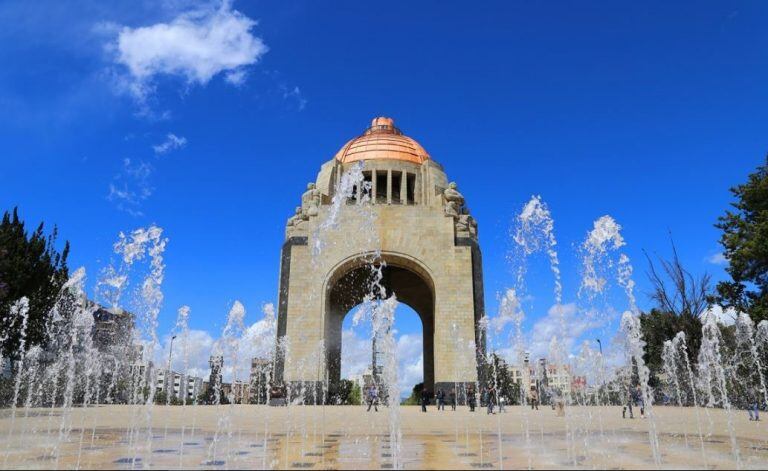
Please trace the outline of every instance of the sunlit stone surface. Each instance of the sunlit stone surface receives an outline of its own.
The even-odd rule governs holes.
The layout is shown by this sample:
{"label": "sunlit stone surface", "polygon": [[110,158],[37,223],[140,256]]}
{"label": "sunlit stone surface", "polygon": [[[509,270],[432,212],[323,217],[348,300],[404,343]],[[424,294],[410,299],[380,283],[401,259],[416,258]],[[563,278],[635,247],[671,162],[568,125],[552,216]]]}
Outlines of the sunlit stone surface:
{"label": "sunlit stone surface", "polygon": [[[424,383],[427,390],[448,389],[459,382],[459,401],[463,398],[464,385],[477,382],[476,344],[482,349],[483,337],[477,326],[484,313],[482,265],[476,222],[456,184],[449,181],[445,171],[416,141],[404,135],[390,118],[374,118],[366,131],[343,146],[332,159],[322,165],[315,182],[309,183],[293,216],[287,221],[285,242],[282,249],[278,311],[278,336],[286,340],[284,360],[280,358],[277,376],[294,386],[293,390],[326,388],[332,394],[340,378],[341,327],[345,316],[371,294],[368,273],[372,265],[386,264],[381,282],[387,296],[394,295],[417,312],[424,326]],[[322,392],[308,399],[312,404]]]}
{"label": "sunlit stone surface", "polygon": [[[304,406],[298,407],[234,406],[231,434],[221,439],[213,455],[210,448],[218,417],[227,406],[156,407],[154,413],[159,425],[153,429],[151,445],[145,432],[129,437],[130,425],[143,411],[133,406],[107,406],[75,410],[72,417],[74,428],[67,442],[61,446],[59,468],[100,468],[226,468],[363,469],[390,467],[387,411],[366,413],[364,408],[352,406]],[[400,459],[405,469],[528,468],[595,468],[626,469],[654,467],[648,439],[648,422],[643,419],[622,419],[620,407],[570,407],[567,412],[579,426],[568,430],[567,421],[545,406],[538,411],[513,406],[504,414],[487,415],[485,410],[471,413],[466,409],[438,412],[432,406],[426,415],[416,407],[402,407],[403,441]],[[656,407],[663,468],[734,468],[727,430],[727,417],[723,409],[707,409],[704,414],[704,450],[702,454],[693,408]],[[60,410],[34,409],[27,418],[17,418],[16,431],[8,443],[9,412],[0,419],[0,446],[6,468],[48,468],[54,465],[52,453],[59,431],[56,425]],[[768,467],[768,445],[765,441],[765,428],[761,422],[750,422],[744,412],[734,418],[743,468]],[[529,421],[529,436],[525,436],[524,421]]]}

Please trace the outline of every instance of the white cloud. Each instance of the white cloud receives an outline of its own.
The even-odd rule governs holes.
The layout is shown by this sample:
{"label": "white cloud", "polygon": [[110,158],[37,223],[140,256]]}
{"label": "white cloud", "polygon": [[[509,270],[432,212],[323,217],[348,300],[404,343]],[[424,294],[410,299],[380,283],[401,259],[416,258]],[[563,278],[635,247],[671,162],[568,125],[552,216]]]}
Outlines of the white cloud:
{"label": "white cloud", "polygon": [[553,337],[557,337],[560,344],[567,355],[573,352],[579,338],[589,330],[599,328],[603,322],[588,315],[579,315],[577,307],[574,303],[559,305],[553,305],[548,311],[547,316],[536,321],[529,336],[530,340],[527,350],[531,352],[532,357],[548,356],[550,345]]}
{"label": "white cloud", "polygon": [[403,334],[397,340],[397,350],[399,387],[401,396],[409,396],[414,385],[423,381],[424,366],[423,359],[423,339],[421,335]]}
{"label": "white cloud", "polygon": [[[180,372],[187,371],[189,375],[196,376],[207,379],[210,371],[208,363],[213,347],[215,340],[207,331],[199,330],[190,330],[186,338],[182,337],[177,337],[173,345],[172,369]],[[161,350],[160,357],[156,360],[159,366],[165,368],[169,357],[170,349],[170,335],[166,335],[163,340],[163,347]]]}
{"label": "white cloud", "polygon": [[259,60],[269,50],[261,39],[250,32],[257,22],[237,11],[232,9],[229,2],[224,2],[217,8],[208,7],[181,13],[169,22],[134,28],[122,27],[113,43],[108,47],[115,53],[115,61],[126,68],[127,76],[120,83],[121,88],[135,97],[140,103],[144,103],[154,89],[154,78],[163,75],[181,77],[189,84],[205,85],[217,74],[224,73],[228,82],[237,85],[245,80],[245,69]]}
{"label": "white cloud", "polygon": [[[238,344],[237,378],[245,381],[250,375],[250,363],[252,358],[269,358],[274,351],[276,339],[274,309],[273,304],[265,304],[262,308],[262,318],[247,327],[240,338]],[[210,374],[209,359],[212,354],[219,339],[214,338],[209,332],[201,330],[189,330],[186,339],[182,334],[176,333],[177,337],[173,344],[172,369],[178,372],[187,371],[189,375],[201,377],[206,380]],[[156,364],[164,369],[167,365],[170,351],[171,333],[163,336],[162,345],[155,357]],[[225,381],[231,381],[235,372],[230,358],[225,357],[223,375]]]}
{"label": "white cloud", "polygon": [[281,83],[280,87],[283,93],[283,98],[286,100],[295,100],[296,105],[299,111],[301,111],[306,107],[307,101],[303,96],[299,87],[295,86],[291,89]]}
{"label": "white cloud", "polygon": [[243,68],[228,72],[225,76],[225,80],[229,83],[233,85],[238,87],[244,83],[247,77],[247,71]]}
{"label": "white cloud", "polygon": [[[401,395],[409,395],[413,386],[418,383],[423,381],[423,340],[420,334],[402,334],[396,338],[397,350],[398,370],[397,374]],[[364,373],[370,365],[372,357],[370,336],[363,333],[358,333],[359,329],[352,328],[342,331],[342,367],[341,378],[347,378]]]}
{"label": "white cloud", "polygon": [[359,335],[354,328],[343,330],[342,335],[342,361],[341,359],[342,369],[341,374],[342,378],[349,378],[352,376],[362,374],[370,366],[372,358],[372,346],[370,336],[365,336]]}
{"label": "white cloud", "polygon": [[711,264],[716,265],[726,265],[730,262],[728,260],[722,252],[718,252],[706,258],[706,261]]}
{"label": "white cloud", "polygon": [[158,155],[167,153],[173,150],[176,150],[184,147],[187,143],[187,139],[184,137],[179,137],[172,133],[167,133],[165,141],[160,144],[153,146],[154,153]]}
{"label": "white cloud", "polygon": [[140,208],[142,202],[148,198],[153,192],[153,188],[150,186],[149,179],[153,171],[152,166],[145,162],[141,161],[137,163],[133,163],[130,158],[125,158],[120,172],[114,176],[112,181],[109,185],[109,192],[106,198],[115,204],[118,210],[123,211],[133,216],[142,216],[143,213]]}
{"label": "white cloud", "polygon": [[714,316],[716,322],[723,325],[730,326],[734,325],[739,315],[739,313],[734,307],[724,308],[720,305],[714,304],[704,312],[701,315],[702,321],[706,322],[707,318],[711,316]]}

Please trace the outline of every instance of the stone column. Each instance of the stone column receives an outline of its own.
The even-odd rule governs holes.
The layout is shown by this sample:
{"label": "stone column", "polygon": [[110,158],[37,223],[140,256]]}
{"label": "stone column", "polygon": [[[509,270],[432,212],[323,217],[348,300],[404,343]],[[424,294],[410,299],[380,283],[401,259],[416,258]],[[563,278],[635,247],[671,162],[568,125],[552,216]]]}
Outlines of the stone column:
{"label": "stone column", "polygon": [[371,184],[372,185],[371,190],[371,195],[372,203],[374,204],[376,203],[377,193],[377,171],[374,169],[372,169],[371,172],[372,179]]}
{"label": "stone column", "polygon": [[421,204],[421,199],[422,199],[420,194],[421,190],[421,172],[414,174],[415,178],[414,179],[414,191],[413,189],[414,197],[414,204]]}
{"label": "stone column", "polygon": [[401,204],[407,204],[407,175],[408,175],[406,171],[401,171],[401,176],[400,199]]}
{"label": "stone column", "polygon": [[388,168],[387,173],[387,204],[392,204],[392,170]]}

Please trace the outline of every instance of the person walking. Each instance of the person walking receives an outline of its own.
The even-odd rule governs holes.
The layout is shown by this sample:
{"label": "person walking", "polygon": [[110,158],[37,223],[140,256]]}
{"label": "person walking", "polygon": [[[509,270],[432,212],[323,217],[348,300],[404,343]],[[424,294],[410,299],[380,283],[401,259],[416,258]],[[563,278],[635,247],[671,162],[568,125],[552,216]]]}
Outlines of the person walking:
{"label": "person walking", "polygon": [[468,403],[470,409],[470,413],[475,411],[476,403],[476,393],[475,389],[473,385],[471,385],[467,391]]}
{"label": "person walking", "polygon": [[628,396],[626,404],[623,408],[622,413],[622,418],[625,419],[627,410],[628,410],[630,415],[630,419],[633,419],[633,400],[631,391],[628,395]]}
{"label": "person walking", "polygon": [[491,387],[487,390],[486,394],[487,408],[487,412],[489,415],[493,415],[494,413],[495,389]]}
{"label": "person walking", "polygon": [[429,401],[429,393],[426,389],[422,389],[421,396],[421,402],[422,412],[426,413],[427,411],[427,405]]}
{"label": "person walking", "polygon": [[436,400],[437,410],[445,410],[445,393],[443,389],[439,389],[436,396]]}
{"label": "person walking", "polygon": [[538,393],[536,389],[532,387],[530,400],[531,402],[531,409],[534,410],[538,410]]}
{"label": "person walking", "polygon": [[750,388],[750,401],[748,409],[749,417],[749,421],[759,421],[759,395],[755,389],[756,388]]}
{"label": "person walking", "polygon": [[505,396],[500,394],[498,399],[499,413],[506,412],[505,408],[505,404],[506,400]]}
{"label": "person walking", "polygon": [[378,391],[375,384],[371,384],[367,392],[367,396],[368,406],[367,411],[370,412],[372,406],[377,413],[378,411],[377,407],[378,403]]}
{"label": "person walking", "polygon": [[456,411],[456,395],[455,391],[452,390],[449,394],[449,398],[450,404],[452,408],[452,411]]}

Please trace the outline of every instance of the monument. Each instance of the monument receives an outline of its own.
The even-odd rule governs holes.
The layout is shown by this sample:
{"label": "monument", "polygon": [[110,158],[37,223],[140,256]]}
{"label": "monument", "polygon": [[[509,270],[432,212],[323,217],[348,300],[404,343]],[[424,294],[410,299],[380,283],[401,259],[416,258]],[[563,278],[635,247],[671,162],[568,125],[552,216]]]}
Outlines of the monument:
{"label": "monument", "polygon": [[[450,183],[444,170],[418,142],[402,133],[391,118],[377,117],[363,134],[350,140],[327,162],[321,166],[316,182],[309,184],[294,215],[288,220],[281,258],[278,315],[278,338],[282,347],[277,364],[277,378],[291,385],[312,389],[326,384],[331,391],[340,378],[342,327],[344,317],[365,299],[371,253],[375,253],[377,263],[383,262],[381,283],[389,296],[394,292],[398,301],[411,307],[420,317],[423,328],[424,385],[428,390],[449,389],[457,383],[475,383],[478,378],[478,358],[484,351],[484,340],[478,325],[484,314],[482,264],[476,223],[455,183]],[[367,228],[359,211],[340,211],[331,231],[326,226],[341,179],[354,166],[362,166],[363,188],[370,200],[367,209],[376,222]]]}

